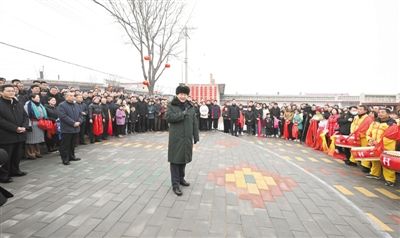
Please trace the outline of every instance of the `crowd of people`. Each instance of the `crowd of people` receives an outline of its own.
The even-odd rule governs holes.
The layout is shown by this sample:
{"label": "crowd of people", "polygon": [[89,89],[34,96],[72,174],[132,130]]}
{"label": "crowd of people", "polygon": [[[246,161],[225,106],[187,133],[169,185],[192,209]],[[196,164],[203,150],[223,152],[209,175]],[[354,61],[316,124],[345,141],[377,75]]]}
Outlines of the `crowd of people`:
{"label": "crowd of people", "polygon": [[[42,151],[60,151],[63,165],[69,165],[71,161],[81,160],[74,155],[75,146],[99,142],[113,137],[123,137],[130,134],[157,131],[167,131],[169,126],[167,122],[166,115],[169,99],[159,96],[152,97],[105,90],[96,89],[84,91],[71,87],[61,90],[54,86],[49,86],[45,81],[37,80],[27,89],[20,80],[15,79],[8,83],[4,78],[0,78],[0,135],[0,149],[4,149],[9,155],[9,161],[0,167],[0,182],[11,182],[13,176],[23,176],[27,173],[19,169],[20,159],[34,159],[42,157]],[[396,173],[381,166],[379,161],[367,161],[357,162],[348,148],[338,146],[335,142],[339,135],[355,135],[361,146],[372,146],[384,140],[384,150],[399,150],[399,142],[397,138],[386,138],[384,131],[393,125],[399,125],[399,111],[376,106],[370,107],[363,105],[340,108],[338,105],[326,105],[322,107],[305,103],[298,105],[294,104],[262,103],[250,101],[243,105],[233,100],[220,106],[217,101],[195,101],[188,96],[187,100],[193,105],[200,131],[218,130],[220,122],[224,133],[230,133],[234,136],[248,135],[262,137],[273,137],[296,141],[344,160],[348,166],[360,166],[369,178],[380,179],[382,174],[386,185],[393,186],[396,179]],[[45,150],[40,146],[46,144]]]}
{"label": "crowd of people", "polygon": [[12,182],[12,177],[26,175],[27,173],[19,169],[20,159],[34,160],[42,157],[43,152],[49,153],[59,151],[63,165],[69,165],[71,161],[79,161],[74,152],[76,146],[100,142],[111,137],[123,137],[129,134],[168,130],[168,125],[165,116],[169,99],[162,97],[148,97],[121,92],[102,90],[98,88],[86,91],[82,91],[72,87],[60,90],[55,86],[49,86],[44,80],[35,80],[30,87],[26,88],[20,80],[15,79],[8,83],[5,78],[0,78],[0,150],[7,152],[9,160],[0,167],[0,182],[5,183]]}
{"label": "crowd of people", "polygon": [[346,165],[353,166],[359,166],[363,172],[367,173],[366,177],[379,180],[383,174],[386,186],[394,186],[397,172],[381,166],[381,162],[377,160],[371,161],[361,157],[358,162],[352,154],[350,146],[342,146],[336,143],[336,139],[344,135],[347,141],[349,137],[357,143],[358,147],[377,147],[382,142],[382,150],[389,151],[400,151],[400,122],[399,118],[400,114],[395,108],[360,105],[341,108],[337,105],[325,105],[321,107],[304,103],[299,105],[293,104],[284,104],[280,107],[275,103],[256,103],[249,101],[246,105],[238,104],[233,100],[224,104],[221,110],[223,119],[224,132],[237,136],[246,134],[261,137],[275,137],[299,142],[317,150],[322,151],[330,155],[344,160]]}

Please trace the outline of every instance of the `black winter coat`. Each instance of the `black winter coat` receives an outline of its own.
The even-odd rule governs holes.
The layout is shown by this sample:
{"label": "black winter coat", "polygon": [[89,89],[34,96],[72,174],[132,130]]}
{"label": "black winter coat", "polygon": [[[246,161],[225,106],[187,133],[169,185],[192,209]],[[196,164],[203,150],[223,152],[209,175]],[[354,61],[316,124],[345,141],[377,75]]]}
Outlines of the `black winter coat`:
{"label": "black winter coat", "polygon": [[[350,133],[351,125],[353,121],[354,117],[352,114],[348,113],[341,115],[338,121],[339,126],[339,130],[340,134],[345,135],[349,135]],[[350,118],[352,118],[353,119],[349,121]]]}
{"label": "black winter coat", "polygon": [[138,114],[138,115],[143,117],[146,116],[147,112],[147,104],[143,101],[139,101],[138,103],[137,101],[137,105],[136,107]]}
{"label": "black winter coat", "polygon": [[10,144],[22,142],[26,141],[26,133],[16,133],[17,127],[23,127],[28,128],[29,121],[26,113],[23,107],[16,99],[11,101],[12,100],[7,100],[3,98],[0,98],[0,144]]}
{"label": "black winter coat", "polygon": [[240,116],[240,110],[238,106],[237,105],[233,105],[229,107],[228,112],[229,116],[231,120],[237,120]]}

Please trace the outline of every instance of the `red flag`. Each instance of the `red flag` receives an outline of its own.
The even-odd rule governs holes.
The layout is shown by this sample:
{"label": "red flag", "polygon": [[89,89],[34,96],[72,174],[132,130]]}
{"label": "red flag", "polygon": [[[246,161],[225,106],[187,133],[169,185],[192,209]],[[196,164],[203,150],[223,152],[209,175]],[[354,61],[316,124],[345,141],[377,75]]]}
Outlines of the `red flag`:
{"label": "red flag", "polygon": [[316,139],[316,136],[318,128],[318,121],[314,120],[311,120],[311,122],[307,132],[306,140],[306,144],[310,147],[313,147],[314,143]]}
{"label": "red flag", "polygon": [[289,132],[288,127],[290,123],[290,121],[286,120],[284,126],[284,128],[283,135],[285,139],[289,139]]}
{"label": "red flag", "polygon": [[93,134],[96,136],[102,135],[103,133],[103,125],[102,116],[100,115],[95,114],[93,120]]}
{"label": "red flag", "polygon": [[298,124],[296,123],[294,123],[292,129],[292,136],[294,139],[298,139]]}

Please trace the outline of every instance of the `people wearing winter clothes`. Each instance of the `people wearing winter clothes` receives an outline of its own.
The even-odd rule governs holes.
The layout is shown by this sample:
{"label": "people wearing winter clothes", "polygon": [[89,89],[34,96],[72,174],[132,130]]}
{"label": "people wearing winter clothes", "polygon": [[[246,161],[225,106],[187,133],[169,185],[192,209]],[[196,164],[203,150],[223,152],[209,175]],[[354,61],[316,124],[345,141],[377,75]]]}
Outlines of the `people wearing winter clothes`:
{"label": "people wearing winter clothes", "polygon": [[156,108],[153,101],[150,101],[147,107],[147,125],[148,125],[147,127],[149,131],[154,131],[155,129],[155,124],[156,112]]}
{"label": "people wearing winter clothes", "polygon": [[4,85],[0,87],[0,138],[0,149],[3,149],[7,152],[8,156],[4,164],[1,164],[0,171],[0,183],[7,183],[12,182],[12,176],[23,176],[27,173],[21,171],[19,165],[24,152],[24,144],[26,140],[26,131],[29,122],[27,114],[24,110],[23,106],[15,99],[15,90],[12,85]]}
{"label": "people wearing winter clothes", "polygon": [[133,106],[131,106],[129,117],[130,129],[131,127],[131,133],[134,133],[136,129],[136,125],[138,120],[138,115],[136,111],[136,108]]}
{"label": "people wearing winter clothes", "polygon": [[82,124],[81,112],[80,108],[74,101],[74,92],[68,92],[65,97],[66,100],[60,104],[57,108],[59,115],[61,126],[61,139],[60,150],[59,148],[61,158],[64,165],[69,165],[71,161],[79,161],[80,159],[75,156],[75,148],[79,133],[80,129],[80,125]]}
{"label": "people wearing winter clothes", "polygon": [[229,108],[229,116],[231,124],[231,134],[234,136],[238,136],[238,125],[237,123],[240,116],[240,112],[239,108],[236,104],[236,103],[235,99],[232,100],[232,104]]}
{"label": "people wearing winter clothes", "polygon": [[230,124],[229,111],[229,107],[228,103],[226,103],[223,108],[222,110],[223,124],[224,129],[224,133],[229,133],[230,131],[230,126],[231,128]]}
{"label": "people wearing winter clothes", "polygon": [[253,134],[253,130],[255,122],[255,114],[253,110],[252,111],[252,107],[248,107],[246,112],[245,113],[245,121],[247,129],[248,136]]}
{"label": "people wearing winter clothes", "polygon": [[200,107],[200,130],[202,130],[203,131],[208,129],[208,120],[209,108],[203,101],[202,104]]}
{"label": "people wearing winter clothes", "polygon": [[[293,119],[292,124],[293,122],[292,131],[292,136],[294,140],[299,140],[302,134],[303,126],[303,114],[299,112],[301,111],[297,109],[296,109],[294,113]],[[297,131],[297,132],[294,131],[298,130]]]}
{"label": "people wearing winter clothes", "polygon": [[211,108],[211,115],[213,127],[214,130],[217,130],[218,128],[218,123],[219,119],[221,116],[221,110],[219,105],[218,105],[216,100],[215,99],[214,103]]}
{"label": "people wearing winter clothes", "polygon": [[116,111],[116,118],[117,132],[117,136],[119,137],[123,137],[124,134],[125,136],[125,131],[126,115],[125,110],[123,105],[120,105],[118,109]]}
{"label": "people wearing winter clothes", "polygon": [[30,100],[25,104],[24,108],[29,117],[30,122],[31,130],[28,131],[27,136],[26,147],[25,152],[26,158],[31,159],[41,158],[42,156],[40,150],[39,144],[44,142],[44,130],[38,127],[38,123],[39,125],[39,120],[48,118],[46,109],[40,102],[40,98],[38,94],[30,94]]}

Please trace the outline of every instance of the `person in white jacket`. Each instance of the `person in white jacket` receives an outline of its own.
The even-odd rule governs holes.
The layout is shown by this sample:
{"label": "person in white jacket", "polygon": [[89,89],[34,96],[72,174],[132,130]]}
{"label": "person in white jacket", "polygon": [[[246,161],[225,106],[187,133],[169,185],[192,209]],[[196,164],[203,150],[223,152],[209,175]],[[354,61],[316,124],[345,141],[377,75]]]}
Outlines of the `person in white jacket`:
{"label": "person in white jacket", "polygon": [[200,111],[200,130],[207,130],[208,126],[208,117],[209,109],[207,105],[205,105],[204,101],[201,102]]}

